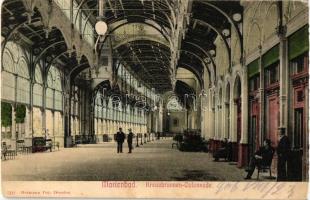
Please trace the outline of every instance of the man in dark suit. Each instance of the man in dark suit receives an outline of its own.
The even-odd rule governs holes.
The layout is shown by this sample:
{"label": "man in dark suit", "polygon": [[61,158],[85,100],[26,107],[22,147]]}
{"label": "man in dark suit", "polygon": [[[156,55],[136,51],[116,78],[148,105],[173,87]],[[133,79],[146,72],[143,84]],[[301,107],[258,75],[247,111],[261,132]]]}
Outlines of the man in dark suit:
{"label": "man in dark suit", "polygon": [[251,179],[251,177],[256,167],[263,165],[266,165],[268,161],[270,161],[273,157],[274,153],[274,149],[271,145],[271,141],[269,139],[265,139],[264,142],[264,146],[259,148],[259,150],[255,152],[254,156],[251,159],[249,164],[249,168],[247,170],[248,174],[247,175],[244,179]]}
{"label": "man in dark suit", "polygon": [[286,181],[287,179],[287,162],[290,150],[290,143],[289,139],[285,134],[285,128],[279,128],[279,137],[280,137],[277,149],[278,160],[277,169],[277,181]]}
{"label": "man in dark suit", "polygon": [[125,134],[122,132],[122,128],[119,128],[119,130],[116,135],[116,138],[115,138],[117,142],[117,153],[122,153],[122,146],[124,142],[125,138]]}
{"label": "man in dark suit", "polygon": [[128,129],[129,133],[127,139],[127,140],[129,151],[128,153],[132,153],[133,146],[132,145],[133,138],[134,134],[132,133],[132,129]]}
{"label": "man in dark suit", "polygon": [[161,139],[160,138],[160,132],[157,132],[157,140]]}

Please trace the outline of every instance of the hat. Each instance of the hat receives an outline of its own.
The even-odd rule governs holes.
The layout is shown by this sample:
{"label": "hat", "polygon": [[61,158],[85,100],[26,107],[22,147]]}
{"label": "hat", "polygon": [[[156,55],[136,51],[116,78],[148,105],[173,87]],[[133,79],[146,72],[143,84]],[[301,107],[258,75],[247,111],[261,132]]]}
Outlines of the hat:
{"label": "hat", "polygon": [[272,142],[270,139],[265,139],[264,141],[270,146]]}
{"label": "hat", "polygon": [[278,131],[279,130],[281,134],[285,134],[285,132],[286,128],[284,127],[278,127]]}

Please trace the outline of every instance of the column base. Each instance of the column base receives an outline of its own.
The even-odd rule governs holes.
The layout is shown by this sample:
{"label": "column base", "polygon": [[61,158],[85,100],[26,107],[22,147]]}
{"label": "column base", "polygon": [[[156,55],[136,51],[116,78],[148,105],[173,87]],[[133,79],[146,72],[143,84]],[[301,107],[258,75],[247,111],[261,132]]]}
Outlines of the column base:
{"label": "column base", "polygon": [[72,136],[65,136],[64,139],[65,141],[64,146],[65,148],[69,148],[73,146],[72,141],[73,137],[72,139]]}
{"label": "column base", "polygon": [[215,147],[214,143],[215,143],[213,139],[209,139],[209,143],[208,147],[209,145],[208,149],[209,147],[209,152],[212,153],[214,152],[214,145]]}
{"label": "column base", "polygon": [[238,160],[237,167],[241,168],[242,167],[246,165],[247,164],[248,154],[248,144],[239,144],[238,153]]}
{"label": "column base", "polygon": [[233,162],[237,162],[238,160],[238,143],[236,142],[232,142],[232,152],[231,159]]}

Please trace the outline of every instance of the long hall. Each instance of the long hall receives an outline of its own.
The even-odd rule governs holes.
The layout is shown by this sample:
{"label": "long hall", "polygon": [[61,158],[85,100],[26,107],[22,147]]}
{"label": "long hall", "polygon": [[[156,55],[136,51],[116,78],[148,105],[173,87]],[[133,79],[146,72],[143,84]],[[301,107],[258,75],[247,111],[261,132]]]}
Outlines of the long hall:
{"label": "long hall", "polygon": [[308,181],[309,148],[309,47],[308,2],[288,0],[284,1],[254,1],[170,0],[4,0],[1,7],[1,139],[2,177],[6,180],[157,180],[239,181],[254,178],[266,181]]}
{"label": "long hall", "polygon": [[[46,153],[26,155],[21,156],[13,162],[7,162],[2,166],[3,176],[3,180],[10,181],[44,181],[48,180],[53,181],[149,181],[147,180],[157,181],[242,181],[245,173],[244,170],[239,169],[234,165],[229,165],[229,163],[219,162],[212,162],[212,156],[199,152],[180,152],[175,148],[171,149],[171,138],[164,139],[148,142],[142,146],[135,148],[133,154],[124,153],[118,155],[115,150],[116,148],[114,143],[104,144],[88,144],[75,148],[65,149],[51,153]],[[270,181],[263,176],[259,181]],[[27,169],[36,169],[34,170],[21,170],[21,166]]]}

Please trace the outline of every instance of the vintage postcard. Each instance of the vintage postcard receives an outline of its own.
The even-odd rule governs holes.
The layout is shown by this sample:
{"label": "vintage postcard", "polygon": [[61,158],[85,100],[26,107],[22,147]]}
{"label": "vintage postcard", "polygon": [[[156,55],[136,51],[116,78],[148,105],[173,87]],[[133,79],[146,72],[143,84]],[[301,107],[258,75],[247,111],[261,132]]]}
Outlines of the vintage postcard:
{"label": "vintage postcard", "polygon": [[4,198],[69,198],[216,199],[308,199],[309,143],[309,15],[308,1],[296,0],[74,0],[1,0],[1,191]]}

